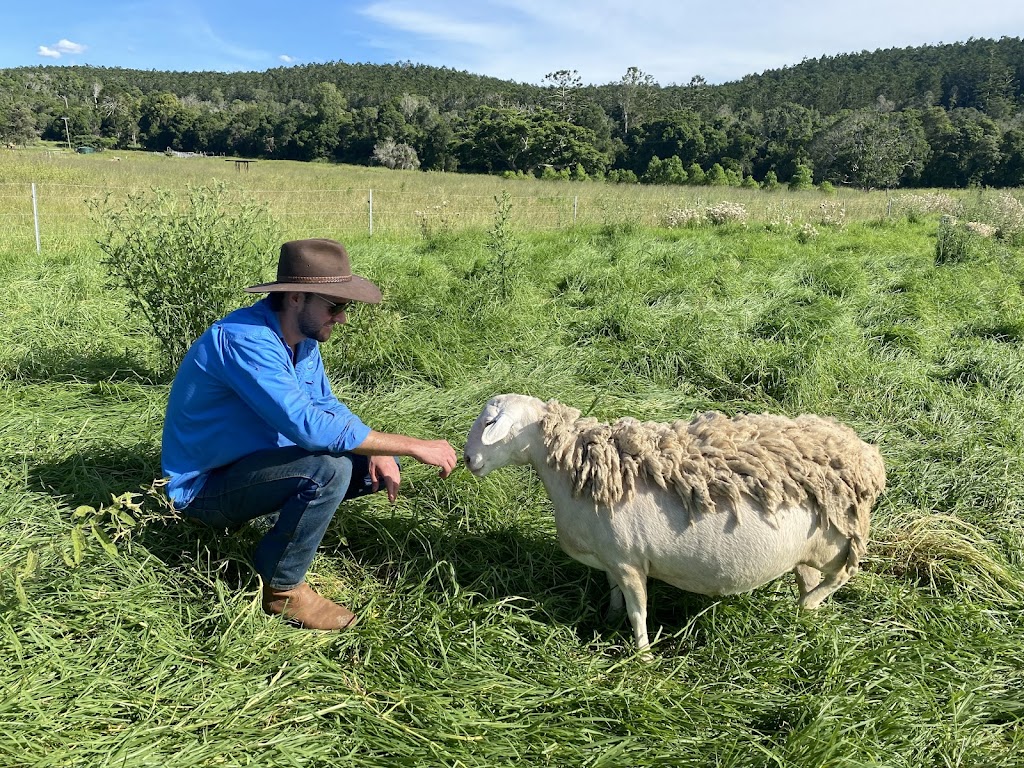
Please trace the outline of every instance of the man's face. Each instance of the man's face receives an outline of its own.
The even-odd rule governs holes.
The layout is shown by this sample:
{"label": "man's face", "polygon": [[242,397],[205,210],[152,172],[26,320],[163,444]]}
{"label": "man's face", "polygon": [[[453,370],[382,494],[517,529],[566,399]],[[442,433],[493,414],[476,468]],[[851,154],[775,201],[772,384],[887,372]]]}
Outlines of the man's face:
{"label": "man's face", "polygon": [[346,320],[345,304],[340,301],[312,293],[306,293],[297,318],[297,325],[300,332],[308,338],[316,339],[319,343],[326,342],[330,338],[335,324],[339,323],[344,324]]}

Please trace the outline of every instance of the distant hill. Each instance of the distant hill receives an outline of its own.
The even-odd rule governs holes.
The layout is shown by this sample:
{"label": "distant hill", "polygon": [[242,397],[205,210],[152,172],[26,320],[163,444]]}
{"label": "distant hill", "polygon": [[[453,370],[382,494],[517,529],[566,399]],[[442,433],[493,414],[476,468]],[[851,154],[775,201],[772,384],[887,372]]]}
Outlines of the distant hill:
{"label": "distant hill", "polygon": [[[618,83],[583,87],[574,71],[551,72],[543,86],[518,83],[446,68],[407,63],[383,65],[334,62],[247,72],[170,72],[82,66],[39,66],[0,70],[0,140],[15,144],[38,137],[104,146],[215,152],[240,155],[499,173],[542,173],[672,183],[708,183],[705,172],[714,171],[714,183],[740,183],[748,175],[763,183],[771,171],[780,179],[789,178],[800,164],[814,171],[814,179],[865,186],[1020,184],[1020,132],[1024,116],[1024,40],[1007,37],[820,57],[717,86],[695,79],[688,85],[660,86],[638,68],[631,68]],[[886,168],[864,171],[866,159],[886,157]]]}

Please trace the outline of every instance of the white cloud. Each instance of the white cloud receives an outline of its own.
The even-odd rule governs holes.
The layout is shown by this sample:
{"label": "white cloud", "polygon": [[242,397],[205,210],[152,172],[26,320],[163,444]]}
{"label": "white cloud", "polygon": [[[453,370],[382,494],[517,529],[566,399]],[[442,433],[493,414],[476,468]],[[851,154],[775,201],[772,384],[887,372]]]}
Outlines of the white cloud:
{"label": "white cloud", "polygon": [[439,13],[432,13],[406,7],[394,2],[377,2],[360,11],[362,14],[382,24],[423,37],[457,43],[466,43],[488,48],[503,34],[507,35],[507,31],[502,24],[471,23],[457,20],[443,11]]}
{"label": "white cloud", "polygon": [[699,74],[713,84],[772,69],[795,65],[808,58],[893,47],[911,47],[981,37],[997,38],[1023,28],[1024,3],[1009,4],[1002,0],[932,0],[928,13],[922,15],[919,0],[860,0],[859,4],[834,5],[816,0],[789,0],[777,5],[757,0],[732,0],[728,3],[699,3],[692,0],[488,0],[460,4],[450,0],[369,0],[360,13],[384,30],[367,43],[394,56],[525,82],[540,83],[544,74],[561,69],[576,69],[585,83],[615,83],[631,65],[653,76],[661,85],[686,83]]}
{"label": "white cloud", "polygon": [[84,53],[87,48],[86,46],[70,41],[66,39],[62,39],[53,47],[58,51],[62,53],[73,54],[77,54]]}
{"label": "white cloud", "polygon": [[83,53],[87,50],[87,46],[70,41],[66,39],[61,39],[51,47],[43,45],[38,46],[37,54],[44,57],[58,59],[64,54],[79,54]]}
{"label": "white cloud", "polygon": [[289,55],[283,54],[278,57],[281,62],[286,63],[294,63],[298,59]]}

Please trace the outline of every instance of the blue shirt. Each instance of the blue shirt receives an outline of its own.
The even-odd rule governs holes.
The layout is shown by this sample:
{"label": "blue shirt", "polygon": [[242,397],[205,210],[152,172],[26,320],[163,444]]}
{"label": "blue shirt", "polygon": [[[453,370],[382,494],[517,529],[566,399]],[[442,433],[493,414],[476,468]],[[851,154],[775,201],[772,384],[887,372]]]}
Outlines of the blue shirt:
{"label": "blue shirt", "polygon": [[177,509],[183,509],[197,496],[210,472],[260,450],[297,445],[312,451],[325,450],[339,453],[357,448],[372,431],[332,394],[316,339],[304,339],[299,345],[294,363],[277,317],[265,299],[237,310],[212,325],[189,349],[171,386],[162,436],[162,472],[170,481],[165,490]]}

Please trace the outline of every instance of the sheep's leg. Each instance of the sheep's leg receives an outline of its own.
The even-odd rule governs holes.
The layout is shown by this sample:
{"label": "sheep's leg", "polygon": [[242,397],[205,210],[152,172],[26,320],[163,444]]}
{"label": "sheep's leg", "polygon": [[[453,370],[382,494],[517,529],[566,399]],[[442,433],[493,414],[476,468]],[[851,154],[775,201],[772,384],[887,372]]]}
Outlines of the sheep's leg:
{"label": "sheep's leg", "polygon": [[803,601],[809,593],[818,586],[822,579],[822,573],[818,569],[808,565],[797,565],[793,570],[800,595],[800,600]]}
{"label": "sheep's leg", "polygon": [[804,608],[810,610],[818,608],[831,594],[839,589],[859,571],[859,555],[862,550],[862,545],[858,548],[859,541],[850,541],[844,551],[839,553],[829,562],[821,565],[819,569],[825,577],[816,586],[801,596],[800,605]]}
{"label": "sheep's leg", "polygon": [[610,624],[617,624],[621,622],[625,608],[625,603],[622,590],[610,572],[605,572],[610,589],[609,603],[606,620]]}
{"label": "sheep's leg", "polygon": [[[648,649],[649,643],[647,628],[647,575],[635,568],[621,565],[613,575],[624,599],[638,649],[645,658],[650,656]],[[609,571],[609,578],[612,578],[612,571]]]}
{"label": "sheep's leg", "polygon": [[800,606],[811,611],[818,608],[826,598],[845,584],[850,579],[851,575],[845,567],[837,571],[829,574],[814,588],[800,598]]}

